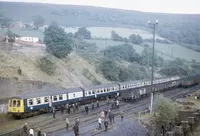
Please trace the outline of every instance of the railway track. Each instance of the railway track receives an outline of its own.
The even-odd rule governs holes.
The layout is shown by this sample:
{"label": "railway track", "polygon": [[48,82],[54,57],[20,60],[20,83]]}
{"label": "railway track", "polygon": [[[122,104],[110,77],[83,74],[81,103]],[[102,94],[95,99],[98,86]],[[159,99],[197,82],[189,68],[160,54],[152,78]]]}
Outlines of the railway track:
{"label": "railway track", "polygon": [[[65,119],[68,115],[65,114],[61,115],[55,119],[52,118],[52,114],[51,117],[49,114],[49,118],[34,123],[29,126],[34,129],[38,128],[39,126],[41,130],[46,132],[51,135],[52,134],[61,130],[65,129]],[[120,102],[120,109],[122,109],[126,114],[130,114],[135,115],[140,111],[147,109],[150,101],[148,99],[144,99],[135,103],[136,105],[129,104],[122,102]],[[200,89],[200,86],[196,86],[191,88],[190,88],[182,90],[181,92],[180,90],[182,89],[177,89],[171,90],[164,92],[167,95],[164,97],[169,97],[174,100],[175,99],[179,98],[186,94],[190,94],[193,93],[199,89]],[[96,122],[97,118],[97,115],[99,115],[99,110],[96,111],[91,113],[85,118],[79,121],[81,122],[80,127],[83,125],[85,126],[86,125]],[[11,130],[11,132],[8,132],[0,133],[0,135],[5,136],[20,136],[20,134],[22,130],[21,128],[17,128],[16,130]],[[70,115],[70,120],[72,123],[70,125],[71,128],[74,124],[73,119],[74,120],[81,117],[80,114],[76,113],[74,115]],[[107,108],[106,103],[102,102],[100,102],[101,107],[106,108]],[[115,110],[113,110],[114,114],[117,115],[120,113],[119,111]],[[175,94],[174,95],[174,90],[178,92],[179,90],[180,92]]]}

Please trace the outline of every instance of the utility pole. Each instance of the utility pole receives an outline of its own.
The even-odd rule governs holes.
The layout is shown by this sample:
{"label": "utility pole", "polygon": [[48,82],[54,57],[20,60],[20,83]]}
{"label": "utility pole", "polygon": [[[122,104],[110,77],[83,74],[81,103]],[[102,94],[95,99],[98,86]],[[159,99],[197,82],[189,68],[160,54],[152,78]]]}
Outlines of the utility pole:
{"label": "utility pole", "polygon": [[158,25],[158,21],[157,19],[155,23],[151,23],[151,21],[148,22],[149,25],[153,25],[153,44],[152,59],[151,74],[151,101],[150,110],[150,114],[152,114],[153,106],[153,97],[154,93],[153,95],[154,89],[154,82],[153,84],[154,78],[154,56],[155,48],[154,50],[155,46],[154,48],[155,44],[155,30],[157,23]]}

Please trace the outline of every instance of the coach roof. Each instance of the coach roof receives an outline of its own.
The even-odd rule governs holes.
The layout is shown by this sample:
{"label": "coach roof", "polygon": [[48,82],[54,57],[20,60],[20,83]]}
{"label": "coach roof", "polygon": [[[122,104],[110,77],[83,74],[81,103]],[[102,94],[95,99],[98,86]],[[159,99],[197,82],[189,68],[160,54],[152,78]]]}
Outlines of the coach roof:
{"label": "coach roof", "polygon": [[59,90],[51,91],[37,91],[26,93],[16,96],[12,97],[13,98],[18,98],[22,99],[33,98],[46,96],[55,95],[64,94],[78,92],[84,91],[80,88],[70,88],[68,89]]}

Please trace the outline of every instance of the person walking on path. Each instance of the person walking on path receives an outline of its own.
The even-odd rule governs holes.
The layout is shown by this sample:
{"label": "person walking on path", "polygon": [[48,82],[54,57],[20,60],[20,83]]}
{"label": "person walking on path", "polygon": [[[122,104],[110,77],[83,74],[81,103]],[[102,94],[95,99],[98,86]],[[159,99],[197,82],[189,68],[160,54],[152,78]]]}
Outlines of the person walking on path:
{"label": "person walking on path", "polygon": [[102,120],[100,116],[98,120],[99,128],[100,129],[102,129],[101,122],[102,124]]}
{"label": "person walking on path", "polygon": [[28,126],[26,122],[23,127],[23,134],[26,136],[28,136]]}
{"label": "person walking on path", "polygon": [[122,121],[123,121],[124,113],[123,111],[120,112],[121,120]]}
{"label": "person walking on path", "polygon": [[73,128],[75,136],[79,136],[79,126],[77,125],[76,124]]}
{"label": "person walking on path", "polygon": [[67,116],[66,121],[66,130],[68,130],[69,126],[69,120]]}
{"label": "person walking on path", "polygon": [[75,122],[76,123],[74,124],[79,126],[79,120],[80,119],[76,118]]}
{"label": "person walking on path", "polygon": [[29,131],[29,136],[34,136],[34,130],[31,128]]}
{"label": "person walking on path", "polygon": [[115,116],[113,112],[112,114],[111,112],[112,122],[115,123],[115,119],[114,121]]}
{"label": "person walking on path", "polygon": [[42,136],[42,134],[40,128],[38,128],[37,136]]}
{"label": "person walking on path", "polygon": [[104,122],[105,130],[106,132],[108,128],[108,122],[107,117]]}
{"label": "person walking on path", "polygon": [[111,111],[109,111],[109,115],[108,116],[110,122],[110,126],[112,123],[112,117],[111,113],[112,115]]}

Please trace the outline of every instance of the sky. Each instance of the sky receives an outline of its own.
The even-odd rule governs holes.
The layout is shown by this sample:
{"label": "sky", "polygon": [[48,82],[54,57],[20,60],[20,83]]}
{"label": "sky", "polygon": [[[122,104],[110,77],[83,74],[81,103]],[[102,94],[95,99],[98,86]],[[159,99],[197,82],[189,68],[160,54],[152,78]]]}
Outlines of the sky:
{"label": "sky", "polygon": [[103,7],[114,8],[121,9],[134,10],[147,12],[151,12],[170,13],[176,13],[195,14],[200,14],[200,0],[0,0],[1,1],[23,2],[33,2],[48,3],[63,4],[82,5],[94,6]]}

